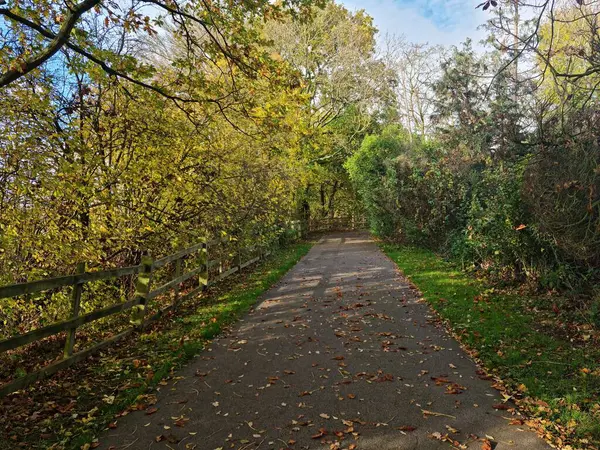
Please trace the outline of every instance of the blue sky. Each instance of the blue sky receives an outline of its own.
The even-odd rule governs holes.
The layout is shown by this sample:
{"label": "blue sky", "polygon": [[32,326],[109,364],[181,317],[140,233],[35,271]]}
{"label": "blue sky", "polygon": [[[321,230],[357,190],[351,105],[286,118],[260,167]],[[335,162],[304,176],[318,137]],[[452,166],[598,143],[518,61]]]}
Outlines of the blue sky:
{"label": "blue sky", "polygon": [[470,37],[476,42],[484,37],[484,33],[476,28],[488,19],[488,13],[474,8],[478,5],[478,0],[339,0],[351,10],[364,9],[374,18],[375,24],[379,29],[381,34],[388,33],[392,34],[405,35],[408,40],[414,42],[427,42],[431,44],[456,45]]}

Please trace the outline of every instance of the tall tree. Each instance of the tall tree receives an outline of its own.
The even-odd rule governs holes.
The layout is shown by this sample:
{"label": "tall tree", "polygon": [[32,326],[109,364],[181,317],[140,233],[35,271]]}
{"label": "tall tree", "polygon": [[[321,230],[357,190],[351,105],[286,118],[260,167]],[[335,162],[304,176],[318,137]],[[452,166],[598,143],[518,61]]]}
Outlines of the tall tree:
{"label": "tall tree", "polygon": [[437,61],[441,53],[441,48],[420,43],[416,44],[408,42],[404,37],[400,36],[387,35],[384,40],[384,44],[382,58],[394,75],[395,94],[397,102],[397,109],[402,125],[412,134],[419,135],[424,138],[431,133],[431,117],[434,111],[433,84],[438,77],[440,68]]}
{"label": "tall tree", "polygon": [[375,37],[376,31],[372,18],[363,11],[351,12],[341,5],[329,0],[323,10],[314,10],[314,19],[306,22],[267,23],[266,34],[272,41],[272,48],[303,76],[302,91],[307,99],[305,115],[311,133],[303,142],[303,157],[308,165],[314,168],[312,180],[308,178],[302,197],[316,203],[320,216],[333,215],[336,209],[335,200],[339,193],[348,187],[341,165],[350,153],[359,146],[361,140],[373,124],[372,114],[389,94],[389,73],[382,61],[377,58]]}

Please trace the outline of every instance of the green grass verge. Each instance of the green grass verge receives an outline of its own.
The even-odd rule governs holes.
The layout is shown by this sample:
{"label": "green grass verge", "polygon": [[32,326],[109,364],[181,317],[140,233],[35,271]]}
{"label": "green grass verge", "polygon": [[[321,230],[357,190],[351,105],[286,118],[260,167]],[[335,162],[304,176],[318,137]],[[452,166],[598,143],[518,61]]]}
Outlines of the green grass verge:
{"label": "green grass verge", "polygon": [[63,416],[50,418],[26,436],[17,436],[33,448],[78,449],[94,448],[94,441],[100,431],[113,421],[116,415],[136,404],[145,404],[154,387],[170,376],[180,367],[202,351],[207,341],[213,338],[247,312],[256,302],[259,296],[272,286],[310,250],[312,243],[301,242],[277,251],[269,259],[249,273],[234,277],[232,283],[204,296],[193,299],[183,304],[175,315],[161,320],[151,329],[137,336],[137,342],[133,345],[126,343],[122,348],[112,350],[101,358],[100,364],[82,365],[78,377],[79,381],[72,398],[76,401],[77,407]]}
{"label": "green grass verge", "polygon": [[592,345],[576,345],[552,333],[549,325],[554,319],[535,306],[541,300],[509,293],[495,291],[492,287],[463,273],[455,266],[428,250],[384,244],[382,248],[421,292],[424,297],[469,348],[473,349],[486,367],[498,375],[515,391],[520,391],[529,398],[521,403],[528,406],[529,413],[545,419],[548,430],[552,429],[552,422],[562,425],[563,438],[583,448],[600,448],[600,350]]}

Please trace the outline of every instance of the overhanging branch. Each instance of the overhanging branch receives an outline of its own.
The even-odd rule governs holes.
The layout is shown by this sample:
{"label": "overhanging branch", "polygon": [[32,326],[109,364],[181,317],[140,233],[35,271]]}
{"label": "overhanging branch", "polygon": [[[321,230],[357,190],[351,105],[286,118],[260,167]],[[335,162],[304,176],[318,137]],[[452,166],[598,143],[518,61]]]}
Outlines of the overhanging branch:
{"label": "overhanging branch", "polygon": [[[6,86],[16,80],[35,69],[46,61],[62,48],[68,42],[72,31],[80,17],[86,12],[99,4],[102,0],[85,0],[72,9],[71,9],[60,29],[57,34],[54,34],[52,40],[48,46],[34,57],[25,60],[20,64],[18,68],[6,70],[0,77],[0,87]],[[8,9],[2,7],[0,14],[9,17],[14,14]]]}

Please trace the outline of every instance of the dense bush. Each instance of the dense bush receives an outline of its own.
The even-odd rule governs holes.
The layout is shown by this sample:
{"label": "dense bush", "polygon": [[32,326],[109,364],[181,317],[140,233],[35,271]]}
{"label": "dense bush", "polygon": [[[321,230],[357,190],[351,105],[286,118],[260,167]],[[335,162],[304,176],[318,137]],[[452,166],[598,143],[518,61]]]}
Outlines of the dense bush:
{"label": "dense bush", "polygon": [[431,143],[413,139],[403,130],[397,127],[388,127],[379,135],[367,136],[359,150],[348,159],[346,165],[349,175],[364,203],[373,231],[382,236],[428,245],[441,244],[447,234],[458,220],[459,208],[464,193],[463,166],[459,164],[446,165],[442,162],[452,159]]}
{"label": "dense bush", "polygon": [[453,230],[449,248],[451,255],[459,259],[465,267],[487,270],[491,274],[502,278],[519,279],[537,279],[547,270],[550,245],[538,231],[523,203],[521,190],[525,161],[515,165],[492,166],[474,173],[470,184],[468,194],[461,205],[464,221],[459,228]]}
{"label": "dense bush", "polygon": [[397,177],[395,166],[396,158],[408,151],[409,146],[406,134],[399,127],[388,127],[381,134],[366,136],[359,150],[346,161],[345,166],[358,194],[363,201],[370,225],[374,232],[383,236],[392,236],[398,231],[399,221],[402,217],[398,214]]}
{"label": "dense bush", "polygon": [[555,245],[563,252],[578,263],[595,267],[600,266],[600,148],[598,144],[600,137],[600,119],[595,115],[578,114],[572,118],[575,122],[568,136],[548,136],[552,139],[548,144],[539,146],[531,158],[525,174],[524,187],[524,200],[542,230],[553,237]]}
{"label": "dense bush", "polygon": [[596,141],[584,136],[550,148],[535,146],[529,154],[510,161],[468,157],[460,149],[450,150],[443,144],[412,139],[401,129],[390,127],[377,136],[368,136],[359,150],[345,163],[350,177],[365,205],[372,229],[380,236],[442,251],[461,262],[464,268],[484,271],[495,278],[508,281],[527,281],[540,287],[577,289],[592,282],[598,275],[600,249],[597,242],[600,238],[598,188],[598,153]]}

